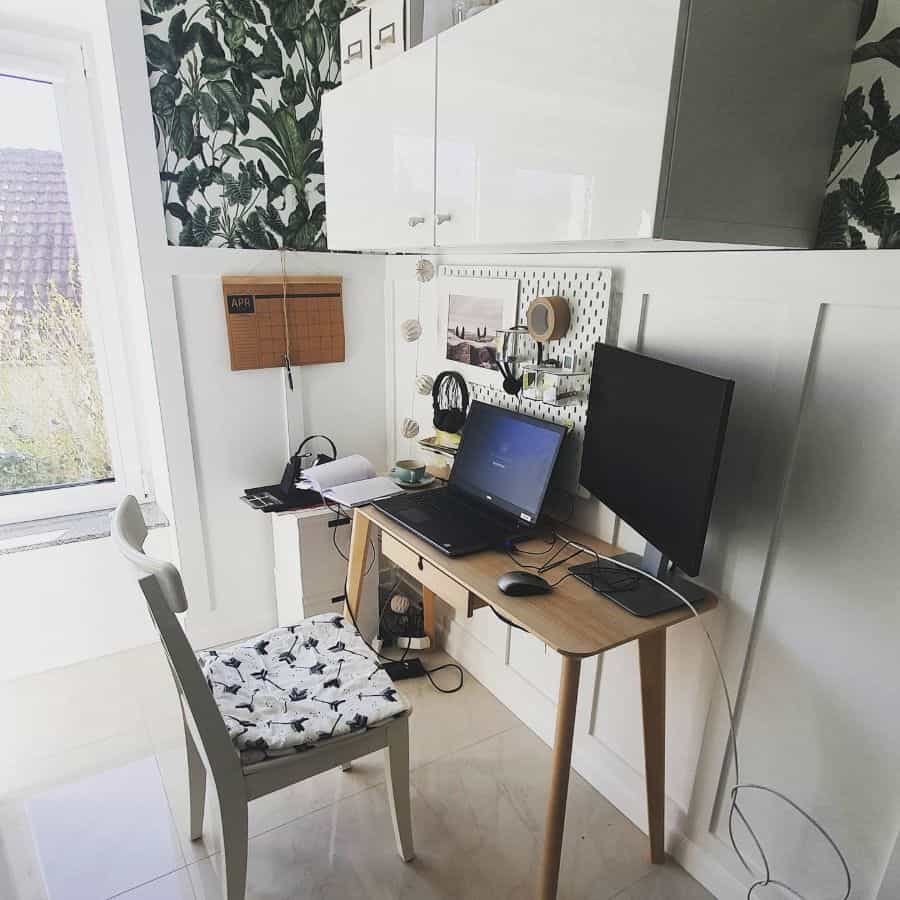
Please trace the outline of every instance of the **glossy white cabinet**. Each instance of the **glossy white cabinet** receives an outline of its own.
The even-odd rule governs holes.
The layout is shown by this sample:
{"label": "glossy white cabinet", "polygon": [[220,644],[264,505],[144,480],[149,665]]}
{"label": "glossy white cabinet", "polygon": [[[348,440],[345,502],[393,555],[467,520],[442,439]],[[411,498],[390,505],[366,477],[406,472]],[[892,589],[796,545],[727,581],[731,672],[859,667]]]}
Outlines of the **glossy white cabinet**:
{"label": "glossy white cabinet", "polygon": [[[635,248],[655,240],[807,247],[814,241],[860,11],[860,0],[758,0],[555,0],[507,0],[440,34],[434,41],[395,59],[327,97],[325,131],[329,247],[336,249],[615,247],[622,241]],[[410,230],[410,217],[427,219]]]}
{"label": "glossy white cabinet", "polygon": [[323,105],[328,242],[330,248],[350,250],[427,248],[434,244],[434,136],[436,41],[419,45],[398,58],[325,95]]}
{"label": "glossy white cabinet", "polygon": [[439,36],[438,74],[436,211],[452,217],[436,229],[438,246],[489,245],[570,242],[651,237],[662,154],[679,5],[678,0],[636,0],[612,5],[606,0],[507,0]]}

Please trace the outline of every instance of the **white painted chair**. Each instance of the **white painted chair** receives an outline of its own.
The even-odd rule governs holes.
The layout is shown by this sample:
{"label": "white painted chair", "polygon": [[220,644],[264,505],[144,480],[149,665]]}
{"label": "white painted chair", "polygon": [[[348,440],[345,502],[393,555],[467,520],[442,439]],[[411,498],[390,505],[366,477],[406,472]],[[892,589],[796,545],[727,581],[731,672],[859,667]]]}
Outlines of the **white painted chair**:
{"label": "white painted chair", "polygon": [[142,549],[148,532],[136,499],[128,495],[120,504],[112,518],[112,536],[121,553],[143,574],[139,583],[168,659],[179,694],[183,716],[189,780],[191,840],[202,838],[207,771],[212,777],[220,807],[223,845],[225,900],[244,900],[248,849],[248,802],[335,767],[349,768],[351,760],[384,748],[389,801],[398,853],[405,862],[414,859],[409,793],[408,704],[404,704],[402,713],[366,730],[355,730],[344,736],[321,735],[299,751],[257,761],[248,761],[246,753],[239,752],[223,714],[175,613],[185,613],[188,605],[180,574],[172,564],[147,556]]}

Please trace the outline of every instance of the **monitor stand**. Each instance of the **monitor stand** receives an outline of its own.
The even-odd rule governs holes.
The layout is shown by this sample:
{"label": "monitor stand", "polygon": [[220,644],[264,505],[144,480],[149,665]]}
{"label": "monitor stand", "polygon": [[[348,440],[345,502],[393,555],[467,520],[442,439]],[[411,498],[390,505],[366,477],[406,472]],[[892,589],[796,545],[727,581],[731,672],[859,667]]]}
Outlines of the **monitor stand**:
{"label": "monitor stand", "polygon": [[[670,591],[649,578],[605,560],[601,560],[571,567],[569,571],[582,582],[636,616],[645,617],[654,615],[684,606],[683,602]],[[648,543],[643,556],[635,553],[625,553],[614,557],[616,562],[621,562],[654,576],[680,593],[692,604],[696,604],[704,599],[706,592],[703,588],[682,576],[672,573],[669,560],[655,547]]]}

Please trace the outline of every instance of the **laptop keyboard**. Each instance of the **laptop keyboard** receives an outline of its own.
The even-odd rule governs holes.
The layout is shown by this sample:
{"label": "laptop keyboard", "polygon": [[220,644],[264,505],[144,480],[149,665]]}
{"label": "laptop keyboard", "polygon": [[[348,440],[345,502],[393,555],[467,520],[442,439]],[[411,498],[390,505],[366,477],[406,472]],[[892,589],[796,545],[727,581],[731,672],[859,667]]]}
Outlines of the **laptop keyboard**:
{"label": "laptop keyboard", "polygon": [[479,508],[476,504],[468,502],[445,489],[416,494],[393,497],[375,504],[395,515],[401,514],[406,522],[413,526],[429,524],[429,530],[435,538],[444,533],[465,534],[473,538],[483,538],[489,540],[515,530],[515,525],[509,521],[493,517]]}

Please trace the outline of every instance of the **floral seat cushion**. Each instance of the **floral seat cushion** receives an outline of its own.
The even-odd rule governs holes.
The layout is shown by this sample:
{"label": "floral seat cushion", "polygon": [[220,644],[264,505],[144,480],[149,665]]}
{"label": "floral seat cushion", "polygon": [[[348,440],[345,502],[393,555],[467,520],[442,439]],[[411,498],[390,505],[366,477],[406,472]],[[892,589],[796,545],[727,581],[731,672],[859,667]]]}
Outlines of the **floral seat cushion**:
{"label": "floral seat cushion", "polygon": [[197,654],[200,666],[244,765],[305,750],[348,733],[363,731],[407,713],[410,707],[351,624],[338,614],[324,614],[307,619],[294,626],[278,628],[243,643]]}

